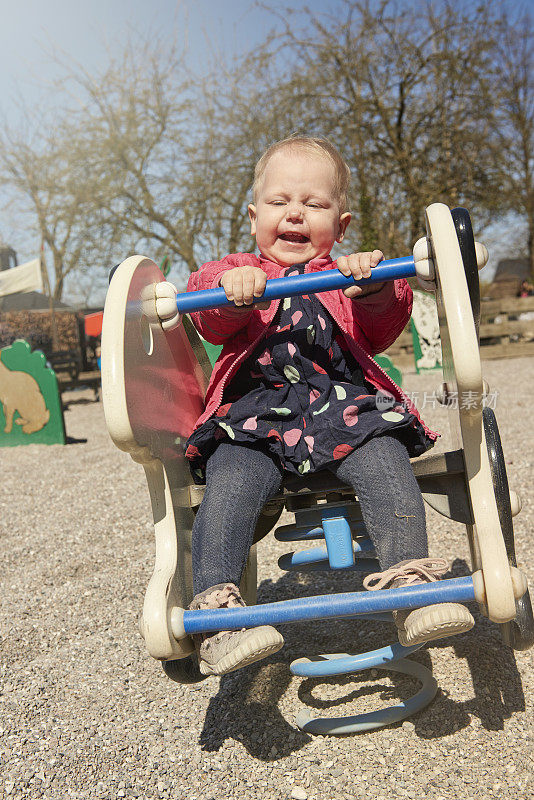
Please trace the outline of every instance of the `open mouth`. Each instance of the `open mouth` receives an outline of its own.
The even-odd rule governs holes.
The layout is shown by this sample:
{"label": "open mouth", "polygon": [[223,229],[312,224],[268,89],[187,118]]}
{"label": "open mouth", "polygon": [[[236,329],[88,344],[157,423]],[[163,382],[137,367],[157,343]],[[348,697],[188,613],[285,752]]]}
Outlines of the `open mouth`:
{"label": "open mouth", "polygon": [[297,232],[286,232],[288,233],[281,234],[279,238],[287,242],[295,243],[299,243],[303,244],[309,242],[309,237]]}

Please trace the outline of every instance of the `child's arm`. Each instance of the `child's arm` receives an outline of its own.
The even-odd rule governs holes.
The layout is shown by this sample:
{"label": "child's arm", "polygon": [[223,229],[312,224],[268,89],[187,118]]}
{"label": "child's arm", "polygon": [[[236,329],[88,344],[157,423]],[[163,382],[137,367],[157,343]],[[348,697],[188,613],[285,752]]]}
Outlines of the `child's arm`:
{"label": "child's arm", "polygon": [[[192,273],[188,282],[187,291],[205,290],[222,286],[228,298],[234,300],[238,307],[226,307],[191,313],[191,318],[202,336],[208,341],[214,344],[223,344],[248,323],[252,310],[250,304],[254,296],[259,296],[264,292],[266,276],[260,265],[259,259],[255,255],[239,253],[227,256],[222,261],[205,263],[197,272]],[[265,308],[268,304],[256,304],[255,308]]]}
{"label": "child's arm", "polygon": [[[405,279],[380,283],[375,283],[362,287],[349,287],[342,292],[354,301],[357,321],[370,344],[372,354],[382,352],[392,345],[405,328],[411,316],[413,292]],[[370,276],[372,270],[384,257],[381,251],[375,250],[371,253],[359,253],[338,259],[337,265],[341,272],[347,276],[351,275],[356,279]]]}

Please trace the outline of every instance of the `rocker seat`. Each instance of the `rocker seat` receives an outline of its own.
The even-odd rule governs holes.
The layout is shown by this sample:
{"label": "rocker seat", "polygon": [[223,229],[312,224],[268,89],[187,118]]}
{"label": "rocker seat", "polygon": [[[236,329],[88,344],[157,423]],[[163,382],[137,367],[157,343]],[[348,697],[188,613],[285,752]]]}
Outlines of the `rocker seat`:
{"label": "rocker seat", "polygon": [[[332,493],[351,494],[352,489],[328,470],[323,470],[303,476],[291,474],[284,479],[280,492],[268,501],[267,505],[282,501],[292,497],[308,495],[318,496]],[[462,449],[421,457],[411,460],[412,467],[418,482],[429,479],[453,475],[463,476],[465,472]],[[191,508],[199,507],[205,490],[205,485],[190,485],[189,490]]]}

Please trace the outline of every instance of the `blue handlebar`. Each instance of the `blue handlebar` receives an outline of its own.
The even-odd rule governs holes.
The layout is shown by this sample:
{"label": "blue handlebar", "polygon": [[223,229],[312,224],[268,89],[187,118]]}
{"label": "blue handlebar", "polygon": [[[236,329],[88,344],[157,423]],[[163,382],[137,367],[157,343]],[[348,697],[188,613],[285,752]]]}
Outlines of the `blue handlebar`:
{"label": "blue handlebar", "polygon": [[[315,293],[345,288],[355,285],[363,286],[375,282],[381,282],[416,276],[413,256],[382,261],[377,267],[373,269],[371,277],[356,281],[351,277],[346,277],[337,269],[333,269],[306,274],[300,274],[290,277],[268,280],[263,295],[255,299],[255,303],[267,301],[309,293]],[[228,300],[223,287],[214,289],[183,293],[177,296],[177,307],[180,314],[217,308],[229,305],[233,305],[233,301]]]}

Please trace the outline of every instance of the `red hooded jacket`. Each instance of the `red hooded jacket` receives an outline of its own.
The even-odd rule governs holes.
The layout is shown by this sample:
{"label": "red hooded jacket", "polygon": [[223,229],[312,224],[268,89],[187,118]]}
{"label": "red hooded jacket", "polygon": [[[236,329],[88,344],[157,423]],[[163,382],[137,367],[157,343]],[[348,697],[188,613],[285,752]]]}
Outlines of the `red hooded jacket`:
{"label": "red hooded jacket", "polygon": [[[394,342],[406,326],[411,314],[413,293],[405,279],[388,282],[378,293],[354,300],[347,298],[340,289],[316,294],[317,298],[331,315],[344,335],[349,349],[361,365],[366,379],[379,390],[404,402],[410,411],[419,418],[429,438],[435,440],[439,435],[426,427],[410,400],[371,356],[384,351]],[[224,390],[230,380],[265,335],[277,311],[280,300],[273,300],[267,309],[262,310],[252,307],[248,313],[236,314],[224,308],[191,313],[191,318],[203,338],[214,344],[223,345],[223,349],[213,369],[205,397],[205,410],[196,423],[195,430],[215,413],[221,404]],[[218,262],[209,262],[190,275],[187,291],[203,290],[218,287],[223,272],[236,267],[248,265],[261,268],[270,279],[283,277],[286,268],[249,253],[230,254]],[[305,267],[305,273],[337,268],[337,264],[329,258],[312,259]]]}

